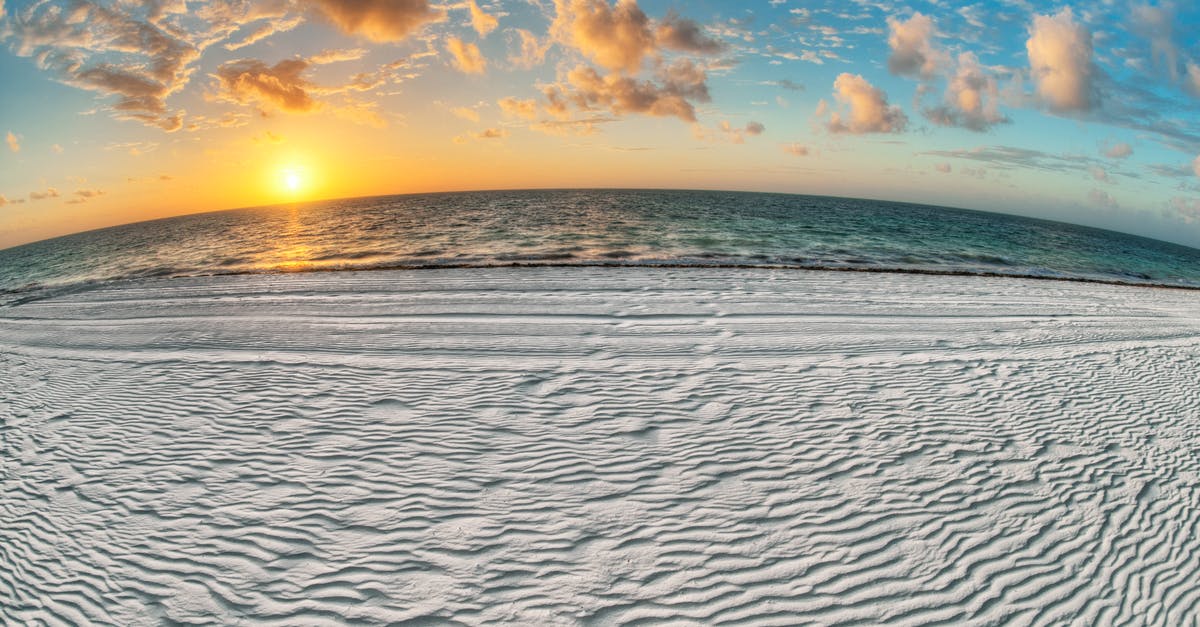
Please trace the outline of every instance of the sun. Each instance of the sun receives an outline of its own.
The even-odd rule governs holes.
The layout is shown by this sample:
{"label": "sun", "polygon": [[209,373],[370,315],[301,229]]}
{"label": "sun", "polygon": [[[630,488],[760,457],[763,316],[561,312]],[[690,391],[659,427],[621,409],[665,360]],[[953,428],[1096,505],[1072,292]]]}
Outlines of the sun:
{"label": "sun", "polygon": [[288,166],[280,169],[278,173],[278,183],[283,191],[290,195],[296,195],[304,192],[308,185],[308,180],[307,173],[301,168],[297,166]]}

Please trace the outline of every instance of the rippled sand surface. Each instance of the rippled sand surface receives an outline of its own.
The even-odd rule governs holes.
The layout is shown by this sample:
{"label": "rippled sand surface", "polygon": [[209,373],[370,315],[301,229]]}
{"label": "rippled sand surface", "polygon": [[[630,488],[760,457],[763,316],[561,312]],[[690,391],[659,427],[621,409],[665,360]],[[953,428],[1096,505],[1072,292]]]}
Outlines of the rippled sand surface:
{"label": "rippled sand surface", "polygon": [[117,284],[0,310],[0,624],[234,624],[654,624],[660,622],[775,624],[1195,624],[1200,613],[1200,293],[1012,279],[713,269],[512,268],[225,277]]}

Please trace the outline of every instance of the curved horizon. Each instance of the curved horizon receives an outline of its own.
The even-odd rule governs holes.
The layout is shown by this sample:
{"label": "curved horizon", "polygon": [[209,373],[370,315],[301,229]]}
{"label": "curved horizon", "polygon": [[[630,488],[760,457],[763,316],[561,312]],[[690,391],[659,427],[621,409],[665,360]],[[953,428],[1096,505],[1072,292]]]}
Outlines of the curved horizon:
{"label": "curved horizon", "polygon": [[8,88],[0,96],[5,144],[0,147],[0,248],[88,230],[172,216],[293,201],[489,189],[713,189],[879,199],[1011,214],[1107,229],[1195,247],[1200,243],[1200,44],[1186,36],[1200,21],[1200,6],[1167,3],[1100,6],[1077,1],[1039,7],[990,1],[949,9],[924,0],[897,5],[769,0],[749,4],[695,3],[682,7],[665,0],[477,1],[440,5],[421,0],[291,0],[269,5],[237,3],[0,2],[0,68]]}
{"label": "curved horizon", "polygon": [[[468,189],[376,194],[353,196],[307,199],[302,201],[285,202],[199,211],[113,224],[78,231],[74,231],[0,248],[4,251],[106,230],[180,218],[249,210],[294,207],[300,208],[323,203],[393,197],[465,194],[480,194],[493,192],[616,191],[708,192],[713,193],[774,195],[857,201],[871,201],[955,211],[979,212],[1085,228],[1143,239],[1193,250],[1200,250],[1200,244],[1194,245],[1088,224],[1001,211],[868,197],[836,196],[818,194],[713,188],[603,187],[531,187],[517,188]],[[997,275],[1002,276],[1025,276],[1021,275]]]}

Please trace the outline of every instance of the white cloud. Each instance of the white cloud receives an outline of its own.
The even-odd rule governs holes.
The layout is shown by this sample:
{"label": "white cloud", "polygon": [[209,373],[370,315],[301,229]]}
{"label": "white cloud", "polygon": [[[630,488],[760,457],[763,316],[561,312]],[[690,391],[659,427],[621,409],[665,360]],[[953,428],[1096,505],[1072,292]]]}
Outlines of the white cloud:
{"label": "white cloud", "polygon": [[843,116],[842,112],[833,112],[827,125],[829,131],[835,133],[861,134],[866,133],[890,133],[903,131],[907,125],[908,118],[898,106],[889,105],[885,93],[872,85],[860,75],[842,73],[836,79],[834,85],[834,97],[841,103],[849,107],[848,120]]}
{"label": "white cloud", "polygon": [[1028,59],[1038,95],[1053,112],[1087,111],[1094,107],[1097,100],[1094,83],[1096,69],[1092,59],[1093,49],[1091,33],[1082,24],[1077,24],[1071,8],[1065,8],[1053,16],[1035,14],[1026,45]]}
{"label": "white cloud", "polygon": [[932,41],[935,34],[935,25],[930,17],[917,12],[905,22],[889,17],[887,21],[890,31],[888,42],[891,52],[888,61],[889,70],[893,73],[901,75],[918,76],[927,79],[932,77],[948,60],[947,54],[933,46]]}

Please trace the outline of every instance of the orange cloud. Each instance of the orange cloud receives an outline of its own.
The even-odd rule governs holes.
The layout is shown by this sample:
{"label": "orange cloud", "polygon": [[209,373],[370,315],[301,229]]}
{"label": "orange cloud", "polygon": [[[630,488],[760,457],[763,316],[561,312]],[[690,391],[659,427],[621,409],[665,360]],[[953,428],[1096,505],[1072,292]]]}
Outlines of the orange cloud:
{"label": "orange cloud", "polygon": [[290,112],[308,112],[318,108],[318,103],[308,94],[312,85],[300,75],[308,68],[308,62],[300,59],[289,59],[281,61],[273,66],[267,66],[264,62],[253,59],[244,59],[224,64],[218,68],[215,75],[224,94],[229,98],[242,104],[255,103],[267,111],[275,108]]}
{"label": "orange cloud", "polygon": [[578,50],[587,57],[609,70],[617,72],[636,73],[640,70],[644,57],[655,52],[656,44],[650,20],[634,0],[619,0],[615,6],[610,6],[606,0],[555,0],[556,16],[551,27],[552,34],[562,43]]}
{"label": "orange cloud", "polygon": [[464,43],[460,38],[452,37],[447,40],[447,50],[452,54],[455,67],[465,73],[483,74],[486,69],[486,60],[482,55],[477,45],[472,43]]}
{"label": "orange cloud", "polygon": [[514,117],[518,117],[531,120],[537,116],[537,104],[534,99],[520,100],[513,97],[505,97],[497,102],[504,114]]}
{"label": "orange cloud", "polygon": [[430,8],[427,0],[308,0],[308,4],[327,20],[347,34],[360,35],[374,42],[393,42],[403,40],[426,24],[444,19],[444,11]]}
{"label": "orange cloud", "polygon": [[853,134],[902,132],[907,124],[907,117],[899,107],[889,105],[885,93],[872,85],[860,75],[842,73],[836,79],[834,85],[834,96],[839,102],[849,106],[849,119],[844,119],[841,112],[833,112],[827,125],[829,131],[835,133],[848,133]]}
{"label": "orange cloud", "polygon": [[480,37],[485,37],[498,26],[498,20],[493,16],[488,14],[481,10],[475,0],[469,0],[469,7],[472,25]]}

